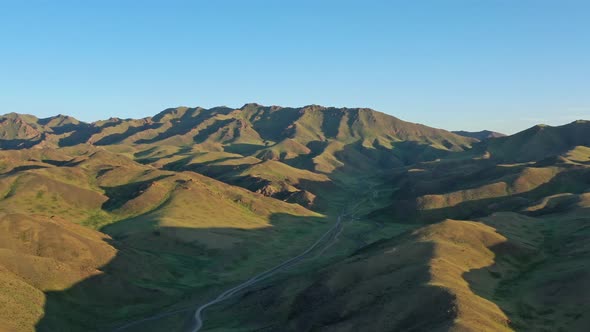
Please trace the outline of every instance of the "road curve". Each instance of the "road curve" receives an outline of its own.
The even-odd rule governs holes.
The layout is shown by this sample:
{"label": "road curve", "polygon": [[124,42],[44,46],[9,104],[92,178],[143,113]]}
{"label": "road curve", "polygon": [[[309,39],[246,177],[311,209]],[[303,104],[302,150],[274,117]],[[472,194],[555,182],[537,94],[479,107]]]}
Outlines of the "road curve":
{"label": "road curve", "polygon": [[[211,306],[226,300],[242,290],[272,276],[281,270],[296,264],[302,260],[315,249],[324,243],[329,245],[336,240],[337,235],[341,232],[343,225],[343,218],[348,215],[342,213],[337,219],[336,223],[331,227],[317,240],[310,246],[300,254],[285,261],[276,266],[257,275],[244,282],[225,291],[218,296],[214,300],[202,305],[196,309],[193,316],[194,320],[189,332],[197,332],[202,328],[203,324],[202,314],[204,310]],[[112,332],[120,332],[143,323],[156,320],[174,315],[183,312],[194,310],[195,306],[190,306],[171,311],[162,313],[122,325],[112,330]]]}
{"label": "road curve", "polygon": [[304,251],[298,255],[289,259],[274,267],[257,275],[246,281],[234,287],[227,290],[211,301],[197,308],[194,314],[194,323],[189,332],[199,332],[203,325],[203,320],[202,315],[204,310],[211,306],[226,300],[240,291],[261,281],[275,274],[281,270],[297,263],[303,259],[311,252],[322,244],[327,239],[334,238],[341,231],[343,219],[346,215],[341,215],[337,218],[337,222],[320,237],[320,238]]}
{"label": "road curve", "polygon": [[[261,281],[275,274],[281,270],[296,264],[302,260],[315,249],[319,247],[323,243],[327,244],[319,254],[320,255],[337,241],[338,235],[342,232],[343,226],[343,219],[349,215],[353,217],[356,211],[363,201],[359,201],[351,210],[353,210],[347,214],[343,213],[337,218],[337,222],[329,229],[315,242],[303,252],[296,256],[291,258],[276,266],[255,276],[248,280],[224,292],[213,300],[197,308],[194,314],[194,322],[189,331],[192,332],[199,332],[203,325],[203,320],[202,315],[204,310],[211,306],[226,300],[240,291]],[[376,192],[371,193],[375,194]]]}

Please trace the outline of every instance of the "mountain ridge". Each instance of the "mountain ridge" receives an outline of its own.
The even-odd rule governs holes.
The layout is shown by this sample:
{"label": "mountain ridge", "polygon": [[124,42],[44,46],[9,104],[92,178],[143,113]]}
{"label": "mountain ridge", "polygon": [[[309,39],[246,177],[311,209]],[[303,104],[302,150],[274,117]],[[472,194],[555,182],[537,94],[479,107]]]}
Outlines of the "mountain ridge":
{"label": "mountain ridge", "polygon": [[[179,107],[166,109],[153,116],[137,119],[124,119],[114,118],[87,123],[66,115],[58,115],[41,119],[25,114],[10,113],[2,116],[3,119],[19,118],[29,125],[35,124],[44,128],[39,128],[47,133],[52,133],[50,129],[62,127],[66,125],[100,128],[117,123],[164,123],[168,120],[189,120],[199,114],[200,118],[195,120],[201,120],[219,115],[226,115],[236,112],[235,116],[249,123],[260,122],[256,117],[276,115],[278,111],[283,116],[274,116],[272,120],[279,120],[286,123],[285,128],[293,125],[296,120],[305,115],[314,117],[308,113],[327,113],[334,117],[350,116],[350,126],[361,117],[360,121],[366,120],[374,123],[378,120],[388,121],[389,128],[381,128],[392,130],[386,134],[399,135],[398,139],[407,140],[411,138],[416,139],[420,136],[440,130],[450,137],[455,137],[445,130],[433,128],[419,124],[404,121],[390,115],[366,108],[340,108],[312,105],[296,108],[276,106],[265,106],[255,103],[248,103],[240,108],[234,109],[223,106],[207,109],[200,107]],[[329,137],[335,137],[338,128],[336,123],[328,123],[331,119],[325,119],[325,128],[329,133]],[[257,129],[264,131],[264,123],[257,123]],[[348,128],[348,130],[358,129],[352,135],[360,135],[364,132],[358,132],[359,128]],[[277,138],[277,133],[266,133],[267,137]],[[300,129],[299,136],[306,134]],[[85,143],[88,141],[80,140],[77,143]],[[25,139],[28,137],[15,137]],[[196,126],[201,122],[197,121]],[[300,126],[305,125],[300,122]]]}
{"label": "mountain ridge", "polygon": [[[365,108],[338,108],[313,105],[297,108],[250,104],[238,108],[173,107],[143,119],[110,118],[88,124],[63,114],[42,119],[13,113],[0,118],[0,171],[0,290],[0,328],[21,331],[69,329],[73,331],[106,330],[168,311],[204,303],[225,290],[300,253],[333,226],[336,233],[324,239],[326,246],[295,266],[253,286],[205,314],[205,327],[225,330],[235,328],[306,331],[322,328],[328,330],[439,329],[474,330],[483,326],[491,330],[536,330],[540,327],[581,331],[590,317],[582,310],[585,293],[570,290],[583,288],[587,273],[585,244],[590,198],[590,149],[588,121],[577,121],[560,127],[536,126],[511,136],[479,140],[403,120]],[[184,310],[169,318],[138,326],[147,331],[182,330],[187,318]],[[560,304],[553,312],[548,301]]]}
{"label": "mountain ridge", "polygon": [[463,130],[459,131],[452,131],[452,132],[461,136],[469,137],[478,139],[479,141],[493,138],[508,136],[506,135],[505,134],[493,131],[488,130],[476,131],[466,131]]}

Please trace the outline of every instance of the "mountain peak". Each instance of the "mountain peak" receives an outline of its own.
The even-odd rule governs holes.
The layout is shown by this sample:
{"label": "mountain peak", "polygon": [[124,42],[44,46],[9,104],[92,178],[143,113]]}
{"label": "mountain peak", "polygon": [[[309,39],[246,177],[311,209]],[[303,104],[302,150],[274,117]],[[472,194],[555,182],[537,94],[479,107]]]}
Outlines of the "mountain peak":
{"label": "mountain peak", "polygon": [[73,117],[68,115],[59,114],[57,115],[37,120],[40,125],[48,126],[52,128],[55,127],[66,125],[76,125],[80,123],[80,121]]}
{"label": "mountain peak", "polygon": [[259,104],[255,102],[245,103],[242,107],[239,108],[242,109],[248,108],[255,107],[253,108],[262,107],[266,107],[263,105]]}
{"label": "mountain peak", "polygon": [[479,140],[481,141],[493,138],[503,137],[507,135],[501,133],[488,130],[483,130],[481,131],[474,132],[466,131],[453,131],[453,134],[454,133],[461,136],[474,138]]}
{"label": "mountain peak", "polygon": [[510,136],[502,137],[494,140],[490,140],[488,144],[488,149],[497,157],[504,160],[521,162],[526,161],[536,161],[560,155],[578,146],[590,146],[589,126],[590,122],[585,120],[579,120],[571,123],[560,126],[551,126],[543,124],[536,125],[528,129]]}
{"label": "mountain peak", "polygon": [[[41,132],[38,127],[38,125],[32,120],[38,120],[34,117],[29,115],[23,115],[16,113],[10,113],[0,117],[0,139],[6,140],[8,145],[3,147],[22,146],[28,146],[26,145],[22,145],[20,141],[32,139],[36,140],[37,138],[41,136]],[[14,144],[8,141],[15,141]]]}

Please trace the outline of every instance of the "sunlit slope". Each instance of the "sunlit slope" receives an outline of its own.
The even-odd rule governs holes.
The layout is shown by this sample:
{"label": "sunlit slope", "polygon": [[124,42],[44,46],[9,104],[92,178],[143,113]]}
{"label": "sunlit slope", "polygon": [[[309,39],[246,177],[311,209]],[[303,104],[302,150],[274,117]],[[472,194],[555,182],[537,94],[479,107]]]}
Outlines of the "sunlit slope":
{"label": "sunlit slope", "polygon": [[[0,151],[0,161],[5,161],[4,174],[0,180],[0,188],[3,198],[0,202],[0,209],[6,213],[34,214],[48,217],[59,216],[72,222],[97,227],[132,217],[141,216],[143,220],[176,220],[178,224],[173,223],[167,226],[222,227],[249,228],[268,226],[270,215],[282,213],[300,216],[311,216],[318,215],[298,205],[284,203],[210,178],[193,172],[176,172],[157,169],[148,165],[143,165],[125,157],[93,147],[88,146],[74,151],[45,149],[41,150]],[[273,171],[277,181],[296,182],[294,175],[282,175],[280,168],[270,166],[266,172]],[[254,172],[263,172],[263,163],[254,165]],[[309,173],[308,177],[328,181],[320,175]],[[19,163],[25,164],[19,169],[12,166]],[[281,163],[279,167],[290,167]]]}
{"label": "sunlit slope", "polygon": [[43,292],[62,290],[72,286],[81,280],[100,273],[99,268],[110,261],[115,255],[116,250],[105,241],[106,235],[66,221],[57,217],[49,218],[37,215],[3,214],[0,218],[0,281],[2,291],[0,297],[0,326],[10,331],[34,331],[34,324],[44,315],[45,296]]}
{"label": "sunlit slope", "polygon": [[[153,117],[138,120],[113,118],[88,124],[63,115],[45,119],[11,113],[0,119],[0,253],[0,282],[6,290],[1,298],[0,329],[54,331],[69,326],[73,331],[102,330],[177,307],[200,302],[303,250],[346,211],[344,227],[324,254],[307,261],[234,300],[244,306],[212,308],[206,328],[225,331],[234,326],[300,331],[463,330],[582,330],[588,323],[585,288],[588,272],[587,229],[590,185],[590,151],[585,120],[560,127],[539,126],[511,136],[482,141],[408,122],[372,110],[322,107],[285,108],[247,104],[240,108],[170,108]],[[172,330],[181,328],[183,317],[157,323]],[[371,245],[371,240],[391,237],[390,229],[415,230]]]}
{"label": "sunlit slope", "polygon": [[[74,148],[0,151],[3,172],[0,176],[0,281],[2,288],[0,319],[2,328],[22,331],[43,330],[60,330],[66,326],[73,331],[112,326],[118,321],[142,316],[158,308],[178,302],[192,292],[198,292],[210,286],[239,280],[302,248],[328,225],[322,216],[295,204],[286,203],[191,172],[173,172],[138,163],[124,156],[91,146],[78,146]],[[229,264],[233,267],[220,276],[218,271]]]}
{"label": "sunlit slope", "polygon": [[341,143],[345,147],[351,144],[351,149],[372,150],[391,150],[397,142],[413,142],[444,151],[459,151],[469,147],[476,140],[460,136],[447,131],[407,122],[374,110],[354,108],[330,108],[312,105],[301,108],[266,107],[256,104],[248,104],[238,109],[219,107],[210,109],[181,107],[166,110],[153,117],[137,120],[113,118],[89,124],[64,116],[42,119],[12,113],[1,118],[0,134],[6,148],[18,148],[34,146],[61,147],[87,143],[101,146],[117,144],[138,145],[196,146],[206,151],[223,151],[245,155],[251,155],[261,159],[289,160],[293,163],[314,168],[311,158],[323,153],[326,144],[333,141]]}
{"label": "sunlit slope", "polygon": [[[590,252],[587,247],[588,199],[581,196],[578,204],[565,214],[530,217],[514,212],[496,213],[478,221],[446,220],[365,247],[348,258],[314,273],[297,276],[286,276],[274,285],[266,285],[243,295],[235,304],[224,306],[223,312],[239,318],[239,324],[222,324],[213,317],[210,331],[224,330],[216,327],[246,326],[252,330],[263,327],[272,331],[497,331],[584,331],[590,319],[590,311],[588,305],[587,277],[590,270],[588,263]],[[262,305],[265,309],[264,314],[252,315]]]}
{"label": "sunlit slope", "polygon": [[148,163],[152,166],[174,171],[191,171],[209,176],[230,184],[237,185],[252,191],[285,201],[300,204],[306,207],[319,207],[315,199],[318,192],[325,191],[333,187],[331,179],[324,174],[315,173],[305,169],[297,168],[276,160],[263,160],[250,156],[244,157],[238,154],[223,152],[199,152],[189,151],[156,160],[152,155],[159,153],[157,149],[138,161]]}
{"label": "sunlit slope", "polygon": [[[587,286],[590,273],[590,251],[588,247],[588,222],[590,222],[587,199],[581,198],[577,203],[558,213],[554,210],[533,218],[509,212],[497,213],[483,219],[484,223],[497,228],[500,233],[512,240],[508,243],[496,246],[493,250],[497,257],[493,265],[483,270],[474,271],[466,276],[468,280],[474,280],[472,284],[475,291],[482,296],[498,304],[509,318],[513,329],[519,331],[585,331],[590,323],[590,308],[588,301],[590,294]],[[499,282],[494,289],[477,288],[477,279],[490,274]],[[510,244],[517,240],[522,244],[519,248]]]}
{"label": "sunlit slope", "polygon": [[426,163],[420,163],[408,168],[395,170],[390,181],[394,181],[399,188],[392,197],[391,207],[380,212],[376,210],[373,215],[392,216],[412,216],[409,220],[415,219],[433,222],[448,217],[468,219],[485,216],[497,211],[521,211],[547,197],[562,194],[580,194],[590,189],[590,165],[587,161],[590,156],[587,146],[578,146],[535,162],[519,163],[500,163],[490,158],[458,158]]}
{"label": "sunlit slope", "polygon": [[398,167],[425,160],[433,160],[453,152],[468,149],[478,140],[457,135],[450,132],[404,121],[389,115],[365,108],[337,108],[312,105],[299,108],[247,104],[240,108],[217,107],[209,109],[181,107],[167,109],[152,117],[141,119],[128,119],[112,118],[92,123],[84,123],[70,117],[61,115],[44,119],[12,113],[0,118],[3,124],[0,129],[0,148],[19,149],[33,147],[37,149],[74,149],[91,145],[160,169],[175,171],[194,171],[281,200],[324,211],[328,205],[321,197],[338,186],[350,186],[360,174],[376,174],[392,167]]}
{"label": "sunlit slope", "polygon": [[[367,248],[334,267],[322,272],[321,277],[295,298],[290,324],[293,330],[306,331],[318,328],[328,331],[356,331],[360,329],[367,331],[402,330],[461,330],[496,331],[507,330],[507,318],[496,305],[472,292],[468,282],[462,278],[464,272],[490,265],[493,261],[494,255],[488,248],[507,240],[488,227],[474,222],[448,220],[436,225],[429,226],[397,239],[386,241]],[[319,296],[325,300],[314,301]]]}
{"label": "sunlit slope", "polygon": [[[240,312],[254,307],[254,303],[272,301],[267,295],[282,298],[281,312],[276,313],[272,311],[264,317],[272,323],[254,319],[246,320],[253,330],[258,326],[271,326],[271,330],[306,331],[469,331],[510,331],[507,317],[497,305],[474,292],[471,283],[463,276],[470,271],[493,265],[495,256],[492,249],[496,245],[507,242],[507,238],[497,233],[495,229],[481,223],[469,221],[447,220],[438,224],[424,227],[388,240],[381,241],[362,249],[348,258],[312,275],[290,278],[270,288],[246,294],[240,304],[225,309],[236,310],[239,317],[248,317]],[[488,288],[493,287],[499,282],[488,274],[475,281],[479,287]]]}
{"label": "sunlit slope", "polygon": [[530,161],[537,161],[549,157],[562,154],[573,149],[577,146],[590,146],[590,121],[579,120],[562,126],[553,127],[545,125],[538,125],[526,130],[511,136],[497,138],[486,141],[483,145],[493,158],[505,161],[523,162]]}

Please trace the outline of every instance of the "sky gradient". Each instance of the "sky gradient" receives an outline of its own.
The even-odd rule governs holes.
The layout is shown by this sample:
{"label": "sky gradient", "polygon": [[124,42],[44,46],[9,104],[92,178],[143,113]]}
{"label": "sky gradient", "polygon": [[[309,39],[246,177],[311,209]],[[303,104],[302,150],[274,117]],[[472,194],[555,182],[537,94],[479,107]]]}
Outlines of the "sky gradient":
{"label": "sky gradient", "polygon": [[299,106],[311,104],[344,107],[370,107],[405,120],[451,130],[491,130],[513,133],[539,123],[554,125],[590,117],[590,1],[547,0],[341,1],[148,1],[6,1],[0,0],[0,113],[17,112],[46,117],[60,113],[91,121],[113,116],[138,118],[153,115],[166,108],[184,105],[209,107],[223,105],[237,108],[250,101],[266,105]]}

